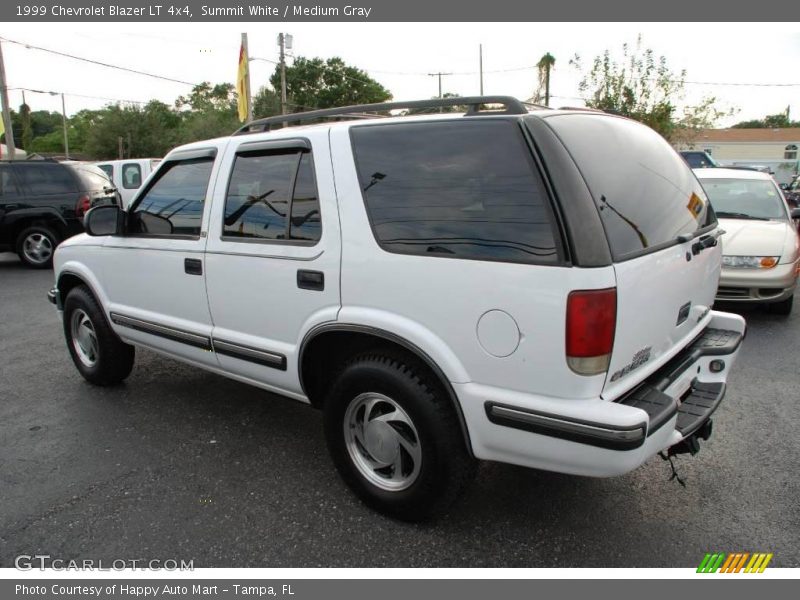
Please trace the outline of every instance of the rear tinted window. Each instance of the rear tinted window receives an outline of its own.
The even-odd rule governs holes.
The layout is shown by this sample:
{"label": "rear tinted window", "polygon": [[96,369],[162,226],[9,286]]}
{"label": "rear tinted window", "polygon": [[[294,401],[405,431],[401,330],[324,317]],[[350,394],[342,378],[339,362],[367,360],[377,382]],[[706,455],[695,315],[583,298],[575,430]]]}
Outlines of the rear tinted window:
{"label": "rear tinted window", "polygon": [[237,155],[232,172],[225,204],[223,236],[234,238],[250,238],[260,240],[289,240],[314,242],[320,239],[321,231],[320,211],[310,153],[290,150],[282,152],[244,152]]}
{"label": "rear tinted window", "polygon": [[102,191],[106,188],[114,186],[104,171],[99,168],[90,166],[80,166],[78,167],[73,167],[74,171],[78,176],[81,181],[83,188],[87,191]]}
{"label": "rear tinted window", "polygon": [[76,192],[77,188],[76,183],[67,168],[62,165],[51,163],[53,164],[26,164],[14,166],[20,181],[30,194],[37,195],[58,194]]}
{"label": "rear tinted window", "polygon": [[0,199],[19,195],[14,179],[13,175],[9,166],[0,163]]}
{"label": "rear tinted window", "polygon": [[674,241],[679,234],[694,232],[713,221],[713,212],[709,210],[706,195],[686,163],[659,134],[645,126],[630,120],[593,114],[548,117],[547,122],[561,138],[582,173],[600,213],[614,259],[629,258]]}
{"label": "rear tinted window", "polygon": [[353,127],[351,131],[360,182],[375,236],[384,249],[393,252],[429,256],[531,263],[554,263],[558,258],[547,196],[517,123],[507,120],[479,120]]}

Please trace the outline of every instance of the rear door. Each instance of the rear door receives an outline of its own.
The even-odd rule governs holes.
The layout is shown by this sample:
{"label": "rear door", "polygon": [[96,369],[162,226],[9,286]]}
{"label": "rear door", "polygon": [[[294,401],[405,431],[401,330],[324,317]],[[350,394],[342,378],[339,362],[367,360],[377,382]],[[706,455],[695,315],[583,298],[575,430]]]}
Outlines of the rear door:
{"label": "rear door", "polygon": [[217,185],[206,250],[207,284],[209,304],[214,323],[213,344],[220,364],[226,371],[273,389],[302,398],[297,366],[298,350],[304,335],[314,325],[335,319],[340,306],[339,281],[340,249],[339,222],[327,131],[321,129],[307,132],[307,137],[270,138],[255,141],[243,136],[233,138],[225,160],[226,168]]}
{"label": "rear door", "polygon": [[76,209],[80,195],[79,190],[79,181],[68,169],[56,163],[41,161],[20,161],[12,165],[25,197],[25,202],[20,205],[20,218],[26,210],[32,213],[45,209],[65,221],[68,229],[61,234],[68,235],[83,230],[76,214]]}
{"label": "rear door", "polygon": [[617,284],[617,324],[612,356],[603,395],[612,399],[631,388],[680,350],[702,330],[714,299],[720,272],[721,247],[717,245],[698,251],[698,242],[714,231],[717,225],[704,191],[685,162],[660,135],[645,126],[630,120],[599,114],[570,114],[551,117],[547,121],[571,153],[589,188],[601,217],[613,258]]}

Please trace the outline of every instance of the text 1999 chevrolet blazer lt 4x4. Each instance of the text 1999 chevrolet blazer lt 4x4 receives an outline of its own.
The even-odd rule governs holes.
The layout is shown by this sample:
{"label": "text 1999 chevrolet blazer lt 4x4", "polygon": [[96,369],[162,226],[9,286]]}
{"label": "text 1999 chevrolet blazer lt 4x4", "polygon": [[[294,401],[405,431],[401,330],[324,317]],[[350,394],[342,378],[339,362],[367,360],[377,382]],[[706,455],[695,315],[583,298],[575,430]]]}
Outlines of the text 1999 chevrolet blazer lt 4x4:
{"label": "text 1999 chevrolet blazer lt 4x4", "polygon": [[[170,152],[128,210],[99,206],[86,215],[87,234],[67,239],[57,250],[52,300],[62,312],[68,350],[85,379],[100,386],[119,383],[131,372],[137,345],[323,409],[325,434],[334,463],[345,480],[366,503],[402,519],[420,519],[444,509],[471,479],[477,458],[578,475],[606,477],[627,473],[660,451],[693,451],[711,432],[710,416],[720,402],[746,326],[742,317],[711,310],[721,268],[720,230],[700,184],[680,156],[653,130],[630,120],[593,111],[529,109],[511,97],[480,97],[332,109],[254,121],[231,137],[188,144]],[[467,105],[465,113],[363,119],[365,111]],[[269,130],[271,125],[315,120],[315,124]]]}

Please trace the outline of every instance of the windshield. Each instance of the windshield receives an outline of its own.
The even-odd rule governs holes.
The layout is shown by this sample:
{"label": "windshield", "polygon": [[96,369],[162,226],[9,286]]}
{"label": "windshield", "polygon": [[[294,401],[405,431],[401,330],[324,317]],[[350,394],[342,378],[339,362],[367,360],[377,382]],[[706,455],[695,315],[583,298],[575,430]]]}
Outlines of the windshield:
{"label": "windshield", "polygon": [[766,220],[773,219],[787,219],[783,201],[776,187],[771,181],[763,180],[739,179],[700,179],[707,195],[718,217]]}

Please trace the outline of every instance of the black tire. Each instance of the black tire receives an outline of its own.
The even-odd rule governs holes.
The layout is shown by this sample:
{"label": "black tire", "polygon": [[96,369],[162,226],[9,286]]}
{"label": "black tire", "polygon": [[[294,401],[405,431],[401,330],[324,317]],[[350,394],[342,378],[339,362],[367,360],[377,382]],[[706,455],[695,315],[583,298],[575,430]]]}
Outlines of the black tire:
{"label": "black tire", "polygon": [[[344,480],[362,501],[381,512],[406,521],[420,521],[444,512],[460,495],[475,474],[477,462],[471,457],[454,408],[439,385],[422,365],[403,357],[380,352],[359,355],[345,363],[328,394],[324,406],[324,426],[328,448],[337,469]],[[354,431],[348,411],[350,405],[359,406],[361,397],[386,397],[402,410],[393,412],[410,418],[411,427],[400,421],[391,421],[393,432],[388,433],[409,442],[417,439],[416,451],[420,457],[417,469],[414,460],[403,444],[394,443],[399,454],[389,462],[399,462],[401,470],[400,477],[407,480],[407,488],[389,490],[382,487],[398,469],[391,465],[381,472],[367,469],[362,465],[368,460],[357,457],[370,457],[366,444],[358,445],[353,434],[344,429]],[[391,405],[377,399],[375,411],[392,409]],[[369,420],[366,409],[362,408],[362,420]],[[377,444],[384,452],[384,441]],[[370,475],[381,483],[370,481]],[[391,439],[386,447],[393,445]],[[364,427],[362,434],[370,428]]]}
{"label": "black tire", "polygon": [[[69,352],[76,367],[82,376],[91,383],[100,386],[108,386],[121,383],[130,373],[133,367],[135,356],[135,348],[121,341],[110,327],[100,306],[90,291],[86,286],[81,285],[71,289],[64,302],[64,331]],[[85,318],[90,324],[74,327],[74,321],[86,322]],[[77,329],[77,339],[72,333]],[[86,341],[93,337],[95,342]]]}
{"label": "black tire", "polygon": [[773,314],[784,316],[790,315],[793,307],[794,296],[790,296],[790,297],[782,301],[768,304],[767,306],[769,311]]}
{"label": "black tire", "polygon": [[56,231],[45,225],[33,225],[22,230],[16,239],[15,248],[20,260],[28,267],[40,269],[51,268],[56,247],[60,242],[60,238]]}

